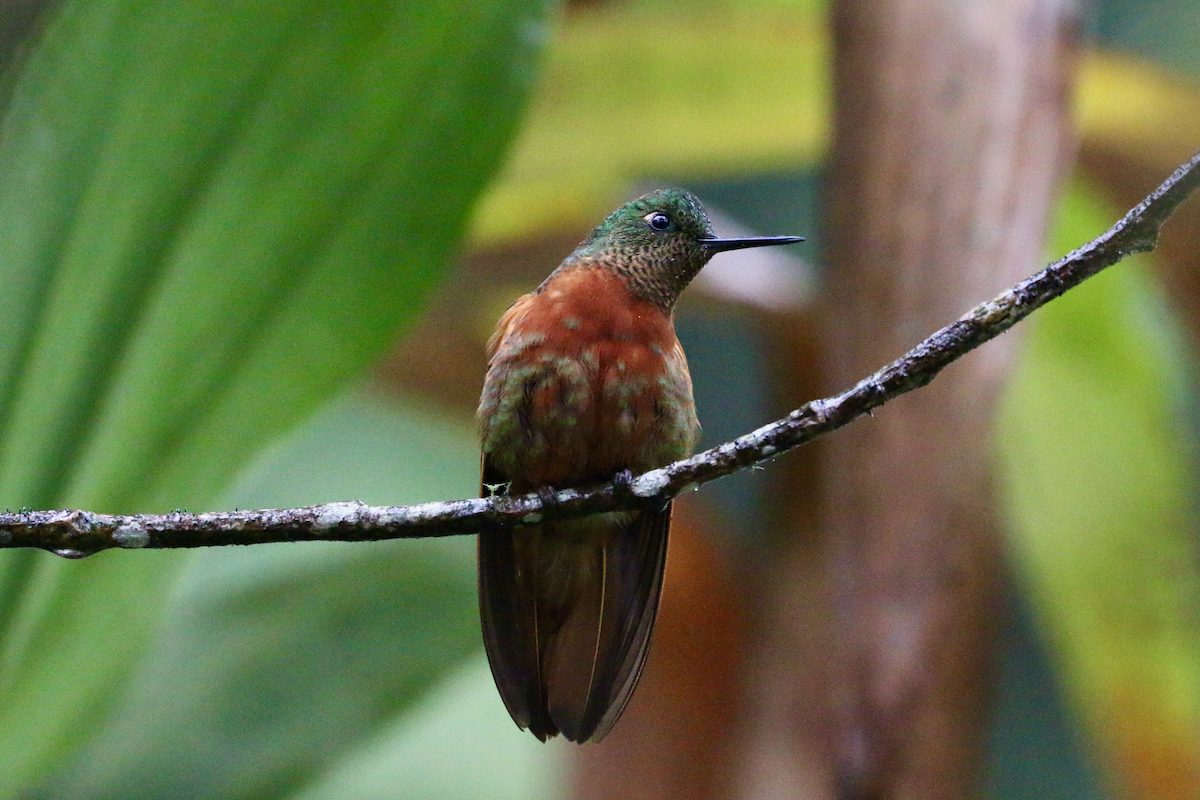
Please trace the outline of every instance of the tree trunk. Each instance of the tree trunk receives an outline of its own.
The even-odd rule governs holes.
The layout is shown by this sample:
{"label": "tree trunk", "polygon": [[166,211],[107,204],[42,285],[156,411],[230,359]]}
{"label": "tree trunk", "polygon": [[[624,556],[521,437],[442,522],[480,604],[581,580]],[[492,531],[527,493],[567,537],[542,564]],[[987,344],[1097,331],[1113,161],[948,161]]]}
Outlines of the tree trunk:
{"label": "tree trunk", "polygon": [[[823,442],[822,519],[817,538],[801,538],[775,578],[754,676],[753,719],[744,784],[747,796],[868,800],[962,798],[975,794],[983,749],[993,649],[1004,569],[994,516],[990,441],[992,411],[1017,339],[1009,334],[951,367],[932,385]],[[1066,0],[843,0],[834,4],[836,133],[828,199],[830,269],[821,342],[828,392],[842,390],[915,344],[921,337],[1041,266],[1046,222],[1072,150],[1068,102],[1073,58],[1074,4]]]}

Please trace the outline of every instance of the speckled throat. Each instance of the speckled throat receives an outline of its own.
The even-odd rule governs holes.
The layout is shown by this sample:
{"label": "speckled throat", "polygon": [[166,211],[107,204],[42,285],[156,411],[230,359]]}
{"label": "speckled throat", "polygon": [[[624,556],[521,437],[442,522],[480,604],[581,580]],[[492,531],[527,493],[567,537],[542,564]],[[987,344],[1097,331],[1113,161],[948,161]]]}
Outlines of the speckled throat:
{"label": "speckled throat", "polygon": [[703,253],[681,241],[665,247],[660,244],[652,249],[647,247],[613,245],[598,252],[593,250],[585,255],[576,252],[566,259],[541,285],[546,286],[560,271],[582,268],[598,268],[610,270],[625,279],[634,295],[649,302],[670,315],[681,293],[696,275],[711,258],[711,254]]}

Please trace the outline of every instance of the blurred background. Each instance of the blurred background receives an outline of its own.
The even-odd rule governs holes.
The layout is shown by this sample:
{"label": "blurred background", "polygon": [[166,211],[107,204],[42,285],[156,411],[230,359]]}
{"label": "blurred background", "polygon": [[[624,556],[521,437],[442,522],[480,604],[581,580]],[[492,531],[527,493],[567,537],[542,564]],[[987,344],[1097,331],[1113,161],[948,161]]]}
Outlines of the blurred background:
{"label": "blurred background", "polygon": [[[684,295],[678,316],[708,447],[852,384],[963,312],[1104,230],[1200,147],[1200,6],[1186,0],[990,0],[969,5],[945,0],[595,0],[550,6],[535,0],[483,0],[464,7],[401,1],[16,0],[0,3],[0,277],[0,501],[4,506],[126,512],[298,506],[347,499],[394,505],[477,494],[478,452],[473,421],[488,334],[508,303],[537,284],[611,209],[650,187],[681,185],[702,197],[720,234],[801,234],[804,246],[719,257]],[[1193,200],[1169,223],[1157,252],[1115,266],[952,368],[934,384],[807,448],[690,494],[678,503],[662,609],[647,672],[622,721],[600,745],[541,744],[512,725],[491,682],[477,628],[473,539],[286,545],[184,552],[110,552],[76,563],[41,552],[0,551],[0,797],[11,798],[913,798],[1172,800],[1200,796],[1200,563],[1197,559],[1195,339],[1200,328],[1200,202]]]}

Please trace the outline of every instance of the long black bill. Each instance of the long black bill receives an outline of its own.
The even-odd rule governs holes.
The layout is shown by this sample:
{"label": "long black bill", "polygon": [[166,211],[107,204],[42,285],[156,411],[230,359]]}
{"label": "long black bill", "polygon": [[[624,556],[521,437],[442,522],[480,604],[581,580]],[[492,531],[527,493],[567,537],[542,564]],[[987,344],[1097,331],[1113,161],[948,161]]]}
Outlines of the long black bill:
{"label": "long black bill", "polygon": [[776,236],[770,237],[730,238],[723,239],[719,238],[701,239],[700,242],[707,251],[713,254],[728,251],[754,247],[791,244],[805,241],[804,237],[790,236]]}

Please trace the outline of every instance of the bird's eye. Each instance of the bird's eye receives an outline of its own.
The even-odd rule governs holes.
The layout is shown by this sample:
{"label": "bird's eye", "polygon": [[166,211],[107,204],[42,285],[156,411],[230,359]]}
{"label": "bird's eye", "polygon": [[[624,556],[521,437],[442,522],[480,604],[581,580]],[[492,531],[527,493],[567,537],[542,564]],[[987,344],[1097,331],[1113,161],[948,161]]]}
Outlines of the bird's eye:
{"label": "bird's eye", "polygon": [[673,226],[671,219],[667,214],[660,212],[655,212],[648,215],[644,218],[652,229],[656,231],[669,231]]}

